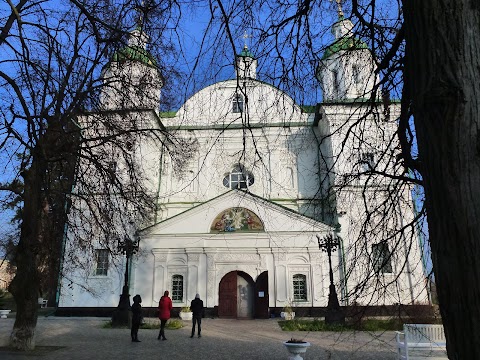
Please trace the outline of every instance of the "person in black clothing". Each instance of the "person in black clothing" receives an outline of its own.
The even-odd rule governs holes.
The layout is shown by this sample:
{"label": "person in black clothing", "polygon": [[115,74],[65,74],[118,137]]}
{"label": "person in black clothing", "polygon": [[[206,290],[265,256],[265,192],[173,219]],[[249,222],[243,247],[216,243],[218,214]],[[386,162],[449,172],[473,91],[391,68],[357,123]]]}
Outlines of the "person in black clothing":
{"label": "person in black clothing", "polygon": [[190,307],[193,314],[192,319],[192,329],[191,338],[193,338],[195,332],[195,328],[196,322],[198,325],[198,336],[200,339],[201,335],[201,321],[203,313],[203,302],[200,298],[199,294],[196,294],[195,299],[191,301],[191,305]]}
{"label": "person in black clothing", "polygon": [[137,294],[133,298],[133,303],[131,307],[132,315],[131,336],[132,342],[141,342],[138,338],[138,330],[140,326],[142,319],[142,310],[141,305],[140,305],[142,301],[141,296]]}

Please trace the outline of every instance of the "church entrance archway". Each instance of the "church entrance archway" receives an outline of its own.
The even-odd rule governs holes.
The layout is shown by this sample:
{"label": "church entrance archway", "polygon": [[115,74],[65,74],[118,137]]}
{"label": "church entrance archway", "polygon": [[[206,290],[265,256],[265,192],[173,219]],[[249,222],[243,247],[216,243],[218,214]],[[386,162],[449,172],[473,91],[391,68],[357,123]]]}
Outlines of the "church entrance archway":
{"label": "church entrance archway", "polygon": [[219,286],[219,298],[218,313],[219,317],[232,318],[252,318],[254,314],[254,283],[252,278],[246,273],[239,271],[232,271],[225,275],[221,280]]}
{"label": "church entrance archway", "polygon": [[269,304],[268,281],[268,272],[266,271],[260,274],[257,279],[255,289],[255,318],[269,318],[269,313],[268,308]]}

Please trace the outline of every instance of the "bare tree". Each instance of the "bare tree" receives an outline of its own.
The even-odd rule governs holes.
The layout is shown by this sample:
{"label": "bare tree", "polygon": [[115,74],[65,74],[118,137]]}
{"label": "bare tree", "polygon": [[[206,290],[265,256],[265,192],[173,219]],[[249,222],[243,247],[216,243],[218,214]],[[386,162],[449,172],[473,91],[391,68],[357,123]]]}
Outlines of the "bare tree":
{"label": "bare tree", "polygon": [[480,340],[478,330],[479,308],[477,299],[480,294],[478,278],[480,267],[478,263],[479,253],[478,240],[480,229],[476,216],[479,206],[477,201],[479,188],[478,131],[479,115],[478,92],[480,37],[478,31],[471,31],[480,27],[480,15],[476,4],[466,1],[421,2],[404,1],[404,24],[406,49],[405,54],[405,110],[413,113],[419,148],[419,158],[416,167],[423,176],[429,222],[430,242],[441,313],[445,328],[449,359],[479,358],[480,351],[476,345]]}
{"label": "bare tree", "polygon": [[[138,113],[147,112],[158,115],[159,90],[151,99],[152,78],[135,78],[138,97],[147,98],[147,108],[139,109],[136,103],[128,104],[137,115],[124,117],[117,109],[126,104],[111,104],[109,108],[101,94],[109,88],[118,91],[117,79],[104,76],[110,69],[127,67],[128,63],[144,60],[152,73],[159,74],[163,64],[154,60],[149,51],[128,43],[132,26],[137,25],[137,33],[144,34],[147,28],[157,40],[152,52],[164,50],[167,55],[173,48],[167,41],[159,40],[176,8],[170,2],[142,5],[133,0],[120,3],[72,0],[65,3],[20,1],[17,5],[10,1],[2,9],[0,47],[4,55],[0,63],[0,77],[2,81],[0,117],[1,121],[0,149],[5,166],[0,189],[4,197],[19,202],[19,240],[14,242],[12,259],[18,271],[9,288],[17,303],[17,314],[11,337],[12,346],[24,350],[33,348],[39,296],[46,293],[53,297],[63,266],[78,266],[77,258],[65,256],[64,239],[69,235],[80,251],[91,251],[94,237],[112,251],[117,251],[112,231],[127,231],[122,225],[134,220],[140,223],[148,222],[148,209],[154,207],[154,198],[136,171],[141,160],[135,146],[136,138],[148,138],[157,141],[162,130],[148,122]],[[121,101],[132,94],[125,94],[132,84],[128,82],[112,101]],[[147,13],[156,15],[148,19]],[[175,148],[172,141],[168,146]]]}

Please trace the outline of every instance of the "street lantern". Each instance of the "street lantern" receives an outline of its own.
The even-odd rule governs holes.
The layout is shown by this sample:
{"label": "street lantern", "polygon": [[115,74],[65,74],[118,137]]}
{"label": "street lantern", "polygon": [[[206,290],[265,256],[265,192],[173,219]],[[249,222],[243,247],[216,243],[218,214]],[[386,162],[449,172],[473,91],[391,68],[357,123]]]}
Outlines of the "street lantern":
{"label": "street lantern", "polygon": [[330,280],[329,291],[329,295],[326,315],[325,318],[325,322],[328,324],[345,324],[345,316],[341,308],[339,303],[338,298],[333,280],[333,273],[331,257],[332,252],[335,252],[340,243],[337,237],[330,234],[325,237],[321,239],[317,234],[319,249],[327,253],[329,264],[329,276]]}
{"label": "street lantern", "polygon": [[129,286],[128,281],[129,268],[129,264],[130,260],[134,254],[138,252],[139,246],[139,237],[137,232],[135,232],[133,238],[127,235],[124,236],[123,240],[119,237],[118,240],[117,246],[120,252],[126,256],[126,267],[124,277],[124,288]]}
{"label": "street lantern", "polygon": [[[136,230],[132,238],[128,233],[122,238],[117,238],[117,247],[120,253],[124,254],[126,258],[126,264],[124,276],[124,283],[118,306],[112,317],[112,326],[129,326],[129,311],[130,307],[129,290],[129,268],[131,264],[131,259],[136,252],[137,254],[139,247],[139,236]],[[132,229],[133,227],[133,222],[129,222]]]}

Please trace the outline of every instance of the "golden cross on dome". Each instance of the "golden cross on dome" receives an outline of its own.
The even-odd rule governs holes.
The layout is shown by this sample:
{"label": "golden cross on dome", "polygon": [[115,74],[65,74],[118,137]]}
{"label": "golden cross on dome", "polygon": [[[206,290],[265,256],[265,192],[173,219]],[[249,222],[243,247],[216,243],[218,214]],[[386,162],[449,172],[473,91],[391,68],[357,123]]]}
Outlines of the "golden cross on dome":
{"label": "golden cross on dome", "polygon": [[147,16],[149,15],[151,11],[155,9],[155,4],[151,1],[153,0],[139,0],[141,1],[137,1],[137,5],[134,6],[134,11],[136,11],[135,21],[137,26],[137,27],[142,28],[147,20]]}
{"label": "golden cross on dome", "polygon": [[[344,16],[344,15],[341,3],[342,3],[342,0],[335,0],[337,5],[337,9],[338,17],[340,18]],[[334,1],[332,0],[331,0],[332,2]]]}
{"label": "golden cross on dome", "polygon": [[247,48],[248,48],[247,44],[247,40],[248,38],[252,38],[252,35],[248,35],[247,31],[245,29],[245,32],[243,36],[244,40],[244,47]]}

